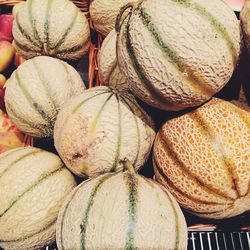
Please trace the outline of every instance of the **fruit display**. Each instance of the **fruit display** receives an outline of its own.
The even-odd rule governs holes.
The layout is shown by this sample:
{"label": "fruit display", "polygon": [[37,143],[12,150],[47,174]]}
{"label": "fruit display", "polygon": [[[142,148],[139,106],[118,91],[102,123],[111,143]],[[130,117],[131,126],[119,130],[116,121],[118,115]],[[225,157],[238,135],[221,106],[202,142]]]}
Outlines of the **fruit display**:
{"label": "fruit display", "polygon": [[13,149],[0,155],[0,212],[0,247],[7,249],[16,249],[20,250],[35,249],[39,249],[47,244],[52,243],[55,239],[55,225],[58,213],[64,199],[69,192],[73,189],[76,184],[73,175],[66,169],[58,156],[40,149],[31,147]]}
{"label": "fruit display", "polygon": [[117,94],[115,90],[105,86],[100,87],[95,87],[86,91],[82,94],[71,99],[63,108],[59,113],[56,121],[54,133],[55,146],[60,156],[68,168],[74,173],[79,176],[92,177],[104,173],[122,170],[122,164],[119,162],[125,158],[131,161],[137,170],[142,167],[148,158],[155,136],[153,121],[141,108],[133,97],[127,93]]}
{"label": "fruit display", "polygon": [[156,180],[166,187],[177,199],[182,206],[193,213],[202,217],[215,218],[225,218],[235,216],[241,214],[250,208],[250,194],[249,190],[250,176],[250,135],[249,131],[250,119],[250,109],[247,111],[231,103],[215,98],[209,102],[192,112],[171,120],[164,124],[158,133],[155,144],[153,157]]}
{"label": "fruit display", "polygon": [[5,103],[8,114],[17,126],[19,128],[27,134],[37,137],[47,137],[52,135],[55,121],[59,111],[65,102],[73,96],[81,94],[85,88],[81,78],[77,71],[67,63],[57,59],[45,56],[40,56],[26,61],[16,69],[6,83]]}
{"label": "fruit display", "polygon": [[61,59],[74,60],[80,59],[83,55],[87,53],[89,46],[89,39],[90,33],[87,19],[83,13],[69,0],[53,0],[55,1],[46,0],[42,1],[38,0],[29,0],[19,6],[15,14],[13,30],[14,42],[16,50],[27,59],[32,58],[36,56],[43,55],[56,57]]}
{"label": "fruit display", "polygon": [[157,184],[151,180],[140,176],[135,173],[131,164],[127,162],[125,164],[125,171],[121,173],[113,173],[105,174],[93,179],[84,182],[71,192],[60,211],[57,223],[57,232],[56,239],[59,250],[66,249],[173,249],[183,250],[187,249],[186,229],[186,225],[184,217],[177,203],[169,193]]}

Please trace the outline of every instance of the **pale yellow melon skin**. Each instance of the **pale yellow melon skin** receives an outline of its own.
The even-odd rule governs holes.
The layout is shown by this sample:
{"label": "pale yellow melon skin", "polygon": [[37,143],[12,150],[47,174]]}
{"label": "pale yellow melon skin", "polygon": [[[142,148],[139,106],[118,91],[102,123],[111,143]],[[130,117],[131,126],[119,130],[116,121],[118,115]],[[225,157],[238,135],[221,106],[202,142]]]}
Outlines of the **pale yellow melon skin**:
{"label": "pale yellow melon skin", "polygon": [[[240,30],[239,23],[234,13],[223,1],[213,0],[209,1],[191,0],[191,4],[197,4],[205,8],[224,27],[230,38],[232,46],[228,44],[219,31],[208,21],[206,16],[201,14],[194,8],[187,8],[180,3],[170,0],[161,0],[157,1],[145,0],[138,9],[132,12],[131,18],[128,16],[121,26],[120,33],[118,37],[118,61],[121,71],[127,79],[132,92],[144,101],[149,104],[160,109],[169,110],[180,110],[201,104],[208,100],[226,84],[232,75],[238,59],[240,51]],[[127,49],[127,30],[129,22],[129,33],[130,40],[129,49],[133,48],[139,66],[139,70],[145,76],[155,89],[162,96],[163,102],[148,88],[145,80],[141,80],[136,71]],[[141,21],[140,12],[142,8],[152,19],[152,24],[156,26],[155,33],[162,38],[161,47],[156,39]],[[183,69],[178,69],[177,61]]]}
{"label": "pale yellow melon skin", "polygon": [[[122,169],[122,165],[119,161],[126,157],[134,164],[136,169],[140,168],[148,158],[155,137],[154,126],[152,120],[139,106],[136,102],[133,96],[126,93],[122,95],[116,95],[115,91],[105,86],[88,89],[82,94],[70,100],[59,113],[56,121],[54,133],[55,146],[60,156],[68,168],[77,175],[91,177],[110,171],[118,171]],[[123,97],[131,108],[122,100]],[[117,99],[117,98],[119,98],[119,105]]]}
{"label": "pale yellow melon skin", "polygon": [[250,117],[249,108],[245,105],[239,103],[235,104],[214,98],[211,101],[194,111],[177,118],[171,120],[166,123],[159,132],[156,138],[153,155],[156,180],[165,186],[177,199],[182,206],[197,215],[203,217],[221,219],[236,216],[250,209],[250,195],[249,191],[250,177]]}
{"label": "pale yellow melon skin", "polygon": [[119,14],[120,8],[127,4],[131,2],[137,2],[137,0],[93,0],[90,5],[90,13],[91,19],[93,23],[94,28],[105,37],[109,34],[111,30],[115,28],[115,24],[117,15]]}
{"label": "pale yellow melon skin", "polygon": [[[15,71],[13,73],[6,83],[6,90],[5,101],[7,112],[19,129],[28,134],[37,137],[47,137],[52,135],[54,125],[57,115],[63,104],[73,96],[80,94],[84,91],[85,87],[81,78],[77,71],[70,65],[60,60],[45,56],[41,56],[26,61]],[[34,103],[40,107],[47,117],[45,120],[34,105]],[[17,74],[21,80],[18,82]]]}
{"label": "pale yellow melon skin", "polygon": [[250,2],[248,1],[246,1],[241,11],[240,15],[241,25],[244,37],[244,41],[249,53],[250,53]]}
{"label": "pale yellow melon skin", "polygon": [[40,249],[46,245],[51,244],[55,239],[55,225],[59,210],[66,196],[76,185],[73,175],[66,168],[58,156],[40,149],[31,147],[19,148],[8,151],[0,155],[0,223],[0,248],[15,250]]}
{"label": "pale yellow melon skin", "polygon": [[[137,182],[136,221],[134,232],[134,243],[135,249],[142,250],[154,250],[152,249],[165,250],[176,249],[183,250],[187,249],[187,229],[184,217],[177,203],[167,191],[153,181],[138,175],[133,175]],[[128,210],[129,200],[128,185],[126,181],[127,172],[112,175],[105,181],[96,193],[93,200],[93,204],[89,210],[88,221],[86,229],[85,245],[86,249],[92,250],[99,249],[125,249],[126,243],[126,236],[129,226],[129,215]],[[80,226],[83,221],[85,212],[90,199],[91,193],[104,175],[84,182],[71,192],[61,209],[57,220],[56,239],[59,250],[66,249],[72,249],[76,250],[81,249],[81,233]],[[178,238],[179,244],[175,245]],[[178,232],[175,228],[178,227]]]}
{"label": "pale yellow melon skin", "polygon": [[102,85],[110,86],[120,91],[127,91],[128,89],[128,84],[126,79],[122,74],[119,69],[116,57],[116,39],[117,35],[114,28],[104,40],[100,51],[98,55],[98,61],[100,80]]}
{"label": "pale yellow melon skin", "polygon": [[[56,57],[61,59],[74,60],[80,59],[83,55],[87,53],[89,47],[90,33],[88,21],[84,14],[69,0],[56,0],[52,1],[46,0],[41,1],[39,0],[32,0],[31,14],[33,18],[33,28],[30,20],[29,9],[29,1],[19,5],[17,9],[15,9],[15,19],[13,25],[13,33],[16,50],[27,59],[42,55],[46,55]],[[45,21],[46,17],[48,2],[52,2],[50,10],[48,13],[48,20],[49,32],[48,36],[45,28],[47,25]],[[57,49],[55,47],[64,36],[64,41]],[[78,46],[79,48],[74,51],[66,51]],[[19,29],[17,21],[18,21],[23,31]],[[71,30],[69,27],[73,24]]]}

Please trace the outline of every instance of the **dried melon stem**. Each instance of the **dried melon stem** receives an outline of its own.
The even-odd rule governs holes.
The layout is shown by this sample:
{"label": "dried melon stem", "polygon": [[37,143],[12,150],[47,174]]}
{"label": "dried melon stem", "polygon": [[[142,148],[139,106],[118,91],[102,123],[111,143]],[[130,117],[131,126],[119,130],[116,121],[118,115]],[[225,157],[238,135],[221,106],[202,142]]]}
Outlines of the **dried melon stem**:
{"label": "dried melon stem", "polygon": [[127,171],[131,174],[134,174],[135,173],[135,169],[131,162],[126,158],[125,159],[120,161],[121,164],[122,162],[123,166],[123,170],[124,172]]}

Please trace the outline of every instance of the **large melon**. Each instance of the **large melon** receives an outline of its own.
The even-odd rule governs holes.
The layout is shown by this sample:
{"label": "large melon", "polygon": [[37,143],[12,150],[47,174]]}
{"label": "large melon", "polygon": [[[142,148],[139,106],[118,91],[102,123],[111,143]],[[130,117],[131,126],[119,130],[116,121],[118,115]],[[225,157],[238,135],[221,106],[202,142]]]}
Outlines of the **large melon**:
{"label": "large melon", "polygon": [[154,148],[154,152],[153,157],[156,180],[165,186],[177,199],[182,206],[198,216],[218,219],[236,216],[250,209],[250,115],[250,108],[239,103],[237,105],[221,100],[214,98],[203,106],[194,111],[169,121],[164,125],[158,133]]}
{"label": "large melon", "polygon": [[41,55],[48,55],[62,59],[75,60],[80,58],[88,51],[89,45],[89,39],[90,33],[87,19],[83,13],[69,0],[29,0],[21,4],[14,10],[15,17],[13,29],[13,33],[16,50],[20,53],[27,59]]}
{"label": "large melon", "polygon": [[240,13],[240,15],[241,25],[244,37],[244,41],[250,55],[250,1],[245,1],[245,3]]}
{"label": "large melon", "polygon": [[100,51],[98,55],[98,61],[100,80],[102,85],[105,85],[113,87],[118,90],[120,91],[124,91],[128,90],[128,84],[126,79],[121,73],[117,63],[116,52],[116,40],[117,35],[115,31],[116,30],[112,30],[106,38],[105,38]]}
{"label": "large melon", "polygon": [[112,29],[114,29],[117,15],[119,14],[120,8],[130,2],[136,2],[139,0],[92,0],[90,6],[90,15],[95,29],[104,36],[107,36]]}
{"label": "large melon", "polygon": [[76,184],[73,176],[65,167],[58,156],[40,149],[31,147],[13,149],[0,155],[0,234],[0,247],[13,250],[41,249],[44,245],[51,244],[55,239],[55,226],[59,210],[67,194],[73,189]]}
{"label": "large melon", "polygon": [[113,90],[105,86],[92,88],[86,91],[83,94],[71,99],[60,112],[56,121],[54,133],[55,147],[68,168],[74,173],[81,176],[92,177],[106,172],[120,171],[123,165],[119,162],[126,157],[134,164],[136,169],[140,168],[148,158],[155,135],[151,118],[141,109],[132,96],[126,93],[119,95]]}
{"label": "large melon", "polygon": [[81,249],[136,249],[140,250],[161,249],[171,250],[170,249],[187,250],[187,230],[184,217],[177,203],[169,193],[155,182],[151,180],[138,175],[131,169],[121,173],[109,173],[84,182],[80,185],[69,195],[61,209],[58,217],[56,233],[57,246],[59,250],[68,249],[80,250]]}
{"label": "large melon", "polygon": [[83,92],[85,87],[79,74],[72,66],[60,60],[45,56],[41,56],[29,60],[25,62],[14,71],[11,77],[6,83],[5,101],[7,113],[17,126],[19,128],[26,133],[36,137],[47,137],[52,135],[54,125],[58,112],[66,101],[70,98]]}
{"label": "large melon", "polygon": [[166,110],[179,110],[198,105],[208,100],[226,84],[230,78],[237,63],[240,51],[240,30],[239,23],[233,11],[222,0],[184,0],[180,1],[176,0],[160,0],[156,1],[146,0],[133,5],[129,6],[132,10],[130,14],[126,17],[125,21],[120,23],[118,17],[117,28],[119,32],[118,41],[118,61],[121,71],[128,80],[131,90],[142,100],[155,107]]}

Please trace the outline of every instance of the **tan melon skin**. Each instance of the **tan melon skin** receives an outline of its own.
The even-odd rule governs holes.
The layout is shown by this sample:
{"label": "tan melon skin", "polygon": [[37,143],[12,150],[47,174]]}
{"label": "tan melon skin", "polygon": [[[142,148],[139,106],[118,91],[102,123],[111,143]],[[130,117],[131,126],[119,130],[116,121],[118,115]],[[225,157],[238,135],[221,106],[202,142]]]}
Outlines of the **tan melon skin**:
{"label": "tan melon skin", "polygon": [[[8,114],[20,130],[30,135],[37,137],[47,137],[52,135],[54,125],[57,115],[63,104],[73,96],[80,94],[84,91],[85,87],[81,78],[77,71],[70,65],[60,60],[45,56],[41,56],[26,61],[15,71],[13,73],[6,83],[6,88],[5,103]],[[45,119],[34,106],[35,102],[45,114],[48,117]],[[18,83],[17,76],[17,72],[20,79],[21,85]],[[24,93],[28,91],[28,95]]]}
{"label": "tan melon skin", "polygon": [[183,207],[195,214],[202,217],[221,219],[236,216],[250,209],[250,195],[249,191],[250,185],[250,117],[249,108],[240,103],[235,104],[214,98],[212,100],[196,110],[167,122],[158,133],[155,143],[153,156],[156,180],[165,186],[174,196]]}
{"label": "tan melon skin", "polygon": [[[32,28],[30,19],[28,1],[23,4],[19,4],[17,10],[16,8],[14,14],[15,19],[13,25],[13,33],[16,50],[27,59],[42,55],[46,55],[68,60],[75,60],[80,59],[83,55],[87,53],[89,48],[90,32],[87,18],[85,16],[70,0],[55,0],[51,1],[47,0],[39,1],[41,0],[32,0],[32,11],[30,12],[33,18],[34,28]],[[47,7],[49,2],[52,2],[48,19],[49,32],[48,37],[45,28],[47,25],[45,20],[46,20]],[[56,49],[55,47],[64,36],[64,42]],[[22,33],[18,27],[17,18],[23,31]],[[78,47],[78,49],[73,49],[73,51],[66,51]],[[74,22],[73,20],[77,12],[77,15]]]}
{"label": "tan melon skin", "polygon": [[[60,156],[68,168],[77,175],[91,177],[110,171],[118,171],[122,169],[122,164],[118,162],[126,157],[134,164],[137,170],[145,163],[148,158],[155,137],[154,126],[152,120],[139,106],[132,95],[125,93],[121,95],[116,95],[116,91],[105,86],[88,89],[82,94],[70,100],[59,113],[56,121],[54,133],[55,146]],[[117,97],[119,100],[120,105],[118,104]],[[76,107],[79,107],[76,112]]]}
{"label": "tan melon skin", "polygon": [[46,245],[51,244],[55,239],[55,224],[59,210],[66,196],[76,185],[73,175],[66,169],[58,156],[40,149],[31,147],[19,148],[12,150],[6,152],[0,156],[0,238],[0,247],[13,250],[23,250],[40,249]]}
{"label": "tan melon skin", "polygon": [[250,17],[249,19],[250,13],[250,3],[249,1],[245,1],[245,3],[241,11],[240,15],[241,25],[244,37],[244,41],[247,48],[250,54]]}
{"label": "tan melon skin", "polygon": [[[197,3],[202,6],[224,26],[226,31],[230,37],[235,51],[235,63],[234,61],[230,47],[222,36],[203,15],[199,14],[193,7],[187,8],[177,1],[171,0],[161,0],[157,1],[145,0],[138,9],[132,12],[129,22],[131,43],[129,47],[133,47],[139,64],[146,77],[157,91],[161,94],[166,103],[162,102],[159,98],[152,94],[152,91],[147,89],[145,81],[140,80],[136,72],[126,47],[127,43],[126,32],[129,17],[123,22],[118,39],[118,61],[121,71],[127,79],[132,92],[148,104],[157,108],[167,110],[180,110],[201,104],[208,100],[224,86],[230,78],[233,72],[240,53],[240,29],[238,20],[232,10],[221,0],[202,1],[198,0],[191,0],[192,3]],[[161,37],[163,42],[173,51],[177,53],[177,58],[186,65],[183,71],[178,70],[175,63],[171,63],[167,54],[160,49],[160,45],[156,41],[151,34],[145,27],[140,19],[139,13],[142,7],[147,14],[151,16],[152,22],[157,28],[156,34]],[[191,74],[192,73],[199,79],[194,80]],[[188,81],[189,76],[191,80]]]}
{"label": "tan melon skin", "polygon": [[90,5],[90,13],[91,19],[93,23],[94,28],[105,37],[106,36],[110,33],[113,28],[114,30],[117,15],[119,14],[120,8],[127,4],[128,3],[137,2],[137,0],[93,0]]}
{"label": "tan melon skin", "polygon": [[[134,243],[135,249],[142,250],[151,250],[155,249],[162,250],[169,250],[174,249],[183,250],[187,249],[187,229],[184,217],[177,203],[167,191],[153,181],[138,175],[136,175],[138,197],[136,213],[136,221],[134,233]],[[125,176],[128,172],[115,174],[105,181],[99,189],[94,197],[92,207],[90,208],[86,230],[85,247],[90,250],[103,249],[125,249],[127,231],[129,222],[128,207],[129,200],[128,197],[128,187]],[[72,249],[76,250],[81,249],[81,234],[80,225],[82,224],[87,205],[92,191],[96,186],[103,175],[96,178],[84,182],[71,192],[61,209],[57,220],[56,239],[59,250],[66,249]],[[178,237],[179,242],[176,249],[176,243]]]}
{"label": "tan melon skin", "polygon": [[110,86],[120,91],[127,91],[128,89],[128,84],[126,79],[122,74],[119,69],[116,57],[116,40],[117,35],[114,29],[113,29],[104,40],[100,51],[98,55],[98,61],[100,80],[102,85]]}

